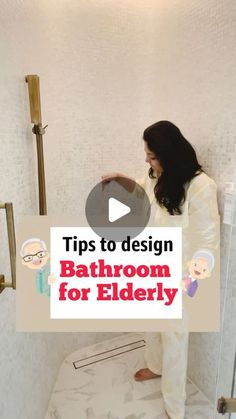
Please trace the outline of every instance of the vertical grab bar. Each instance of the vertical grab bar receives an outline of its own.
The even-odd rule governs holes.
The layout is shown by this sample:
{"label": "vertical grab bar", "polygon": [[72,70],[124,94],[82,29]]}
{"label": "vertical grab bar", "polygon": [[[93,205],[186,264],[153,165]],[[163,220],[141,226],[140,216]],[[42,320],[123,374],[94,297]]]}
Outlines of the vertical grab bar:
{"label": "vertical grab bar", "polygon": [[44,162],[43,145],[43,136],[45,133],[46,126],[42,128],[41,107],[40,94],[39,77],[36,75],[27,75],[24,80],[28,83],[29,99],[30,105],[31,121],[34,125],[32,131],[36,136],[37,151],[38,167],[38,178],[39,200],[39,215],[47,215],[46,193],[45,178]]}
{"label": "vertical grab bar", "polygon": [[0,209],[5,209],[6,215],[7,228],[8,238],[9,251],[10,259],[11,281],[12,282],[5,282],[5,276],[2,274],[0,274],[0,294],[5,288],[10,287],[16,290],[16,248],[15,233],[14,220],[13,211],[13,207],[12,203],[6,203],[4,204],[0,204]]}

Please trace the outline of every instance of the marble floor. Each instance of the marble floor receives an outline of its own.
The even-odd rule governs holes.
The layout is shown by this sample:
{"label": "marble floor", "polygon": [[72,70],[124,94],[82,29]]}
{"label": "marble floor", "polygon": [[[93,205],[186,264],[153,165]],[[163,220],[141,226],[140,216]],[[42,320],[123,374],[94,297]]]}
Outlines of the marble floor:
{"label": "marble floor", "polygon": [[[89,347],[83,348],[69,355],[64,361],[60,369],[51,397],[45,419],[167,419],[164,408],[161,392],[161,378],[138,383],[133,379],[133,375],[136,370],[144,366],[144,354],[145,342],[143,334],[131,334],[101,342]],[[209,402],[197,388],[188,379],[187,388],[186,419],[213,419],[213,411]]]}

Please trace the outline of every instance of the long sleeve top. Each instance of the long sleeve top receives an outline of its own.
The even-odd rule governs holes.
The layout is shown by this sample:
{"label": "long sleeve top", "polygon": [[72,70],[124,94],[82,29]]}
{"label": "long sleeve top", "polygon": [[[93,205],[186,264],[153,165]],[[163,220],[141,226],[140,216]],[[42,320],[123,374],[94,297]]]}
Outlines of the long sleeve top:
{"label": "long sleeve top", "polygon": [[217,200],[217,187],[214,181],[206,174],[202,172],[190,181],[186,188],[186,198],[184,203],[181,208],[182,214],[178,215],[170,215],[165,207],[161,207],[156,201],[154,193],[154,189],[157,179],[150,179],[148,174],[141,179],[136,181],[139,185],[143,187],[149,198],[151,206],[151,213],[149,226],[164,227],[182,227],[183,272],[186,271],[186,264],[191,258],[194,252],[200,249],[205,249],[209,250],[216,256],[219,248],[220,236],[219,230],[220,222]]}

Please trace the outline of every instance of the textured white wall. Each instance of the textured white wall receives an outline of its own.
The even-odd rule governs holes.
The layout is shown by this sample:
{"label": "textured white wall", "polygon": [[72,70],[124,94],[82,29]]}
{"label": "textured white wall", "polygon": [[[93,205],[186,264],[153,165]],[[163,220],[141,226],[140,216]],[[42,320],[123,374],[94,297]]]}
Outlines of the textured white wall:
{"label": "textured white wall", "polygon": [[[37,213],[37,194],[35,150],[29,119],[27,88],[24,82],[24,74],[40,74],[43,121],[49,125],[44,141],[49,214],[81,214],[89,190],[105,171],[118,170],[136,176],[145,169],[141,137],[143,129],[149,124],[160,119],[169,119],[177,124],[199,152],[200,160],[222,188],[225,181],[231,180],[236,152],[235,124],[235,27],[236,5],[233,0],[122,0],[118,2],[114,0],[40,0],[1,1],[0,18],[1,94],[0,98],[1,154],[0,174],[1,182],[1,201],[13,201],[17,225],[23,215]],[[20,334],[14,332],[14,293],[9,290],[0,295],[1,313],[0,366],[0,409],[2,418],[16,417],[20,419],[42,419],[56,372],[64,356],[78,347],[95,341],[95,334]],[[214,398],[220,333],[212,334],[192,334],[189,357],[189,375],[210,398]],[[224,291],[228,244],[228,227],[223,227],[222,267],[222,296]],[[8,266],[6,259],[7,249],[5,245],[0,254],[1,270],[6,273]],[[1,242],[6,239],[4,219],[0,216]],[[226,359],[230,358],[233,349],[227,344]]]}

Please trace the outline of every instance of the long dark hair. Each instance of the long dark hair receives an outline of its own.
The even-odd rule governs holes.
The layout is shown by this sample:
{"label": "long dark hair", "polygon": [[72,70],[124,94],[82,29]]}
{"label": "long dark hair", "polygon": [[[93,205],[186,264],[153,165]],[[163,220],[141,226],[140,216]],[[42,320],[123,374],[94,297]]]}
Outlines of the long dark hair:
{"label": "long dark hair", "polygon": [[[157,202],[163,207],[164,206],[171,215],[178,215],[182,213],[181,208],[185,200],[185,185],[192,179],[203,171],[201,166],[198,162],[195,151],[192,146],[184,137],[177,126],[168,121],[158,121],[144,130],[143,138],[151,152],[153,152],[155,156],[161,164],[163,171],[159,177],[155,186],[154,191]],[[155,178],[152,167],[149,170],[149,177]]]}

